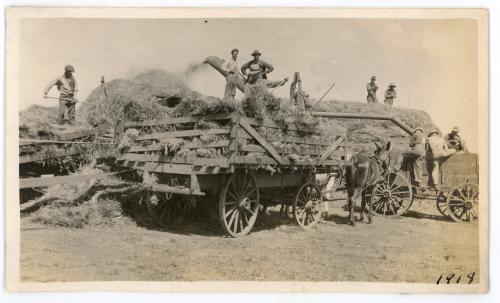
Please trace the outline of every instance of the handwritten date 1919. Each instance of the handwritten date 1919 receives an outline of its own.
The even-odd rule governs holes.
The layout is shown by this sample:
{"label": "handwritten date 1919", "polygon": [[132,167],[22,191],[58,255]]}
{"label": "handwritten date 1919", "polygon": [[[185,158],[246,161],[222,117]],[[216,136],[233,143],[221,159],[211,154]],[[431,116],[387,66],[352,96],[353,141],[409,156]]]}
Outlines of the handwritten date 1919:
{"label": "handwritten date 1919", "polygon": [[440,275],[436,282],[436,284],[457,284],[464,283],[471,284],[474,280],[474,279],[476,272],[472,272],[468,274],[462,279],[462,275],[457,275],[453,273],[450,273],[450,274],[446,276],[443,274]]}

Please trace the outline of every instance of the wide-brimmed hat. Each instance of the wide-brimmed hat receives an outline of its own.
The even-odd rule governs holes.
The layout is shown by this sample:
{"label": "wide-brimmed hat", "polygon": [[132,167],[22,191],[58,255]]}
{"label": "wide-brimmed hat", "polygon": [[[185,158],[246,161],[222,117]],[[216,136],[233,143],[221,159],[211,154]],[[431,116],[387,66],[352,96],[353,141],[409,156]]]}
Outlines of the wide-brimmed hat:
{"label": "wide-brimmed hat", "polygon": [[431,130],[428,135],[428,137],[430,137],[434,134],[435,134],[439,135],[439,131],[437,130]]}
{"label": "wide-brimmed hat", "polygon": [[423,132],[424,132],[423,128],[421,127],[417,127],[412,131],[415,132],[419,130]]}
{"label": "wide-brimmed hat", "polygon": [[71,65],[66,65],[65,68],[65,72],[75,72],[75,70],[73,66]]}
{"label": "wide-brimmed hat", "polygon": [[452,131],[455,132],[457,132],[458,134],[459,130],[459,128],[460,127],[456,126],[454,127],[453,127]]}
{"label": "wide-brimmed hat", "polygon": [[395,87],[397,86],[393,83],[391,83],[390,82],[389,87]]}
{"label": "wide-brimmed hat", "polygon": [[257,55],[261,55],[260,51],[258,50],[254,50],[251,55],[253,56]]}
{"label": "wide-brimmed hat", "polygon": [[372,80],[376,80],[376,76],[372,76],[371,79]]}

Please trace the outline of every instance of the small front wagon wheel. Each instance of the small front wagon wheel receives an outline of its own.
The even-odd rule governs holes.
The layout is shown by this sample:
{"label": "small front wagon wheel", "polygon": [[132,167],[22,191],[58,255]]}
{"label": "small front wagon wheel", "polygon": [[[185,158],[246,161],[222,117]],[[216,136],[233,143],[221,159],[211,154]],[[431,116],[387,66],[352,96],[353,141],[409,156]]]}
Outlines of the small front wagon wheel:
{"label": "small front wagon wheel", "polygon": [[321,217],[320,207],[321,199],[321,191],[315,184],[311,183],[306,183],[299,189],[295,199],[293,203],[293,216],[296,221],[302,228],[306,229],[310,228],[314,226],[320,221]]}
{"label": "small front wagon wheel", "polygon": [[471,184],[467,183],[458,186],[451,190],[448,196],[447,201],[448,214],[454,221],[459,222],[476,222],[479,218],[479,192],[477,184]]}
{"label": "small front wagon wheel", "polygon": [[241,171],[237,171],[227,181],[220,194],[219,205],[219,217],[221,225],[226,233],[233,237],[239,237],[248,234],[251,230],[257,218],[259,207],[259,189],[255,178],[252,174]]}

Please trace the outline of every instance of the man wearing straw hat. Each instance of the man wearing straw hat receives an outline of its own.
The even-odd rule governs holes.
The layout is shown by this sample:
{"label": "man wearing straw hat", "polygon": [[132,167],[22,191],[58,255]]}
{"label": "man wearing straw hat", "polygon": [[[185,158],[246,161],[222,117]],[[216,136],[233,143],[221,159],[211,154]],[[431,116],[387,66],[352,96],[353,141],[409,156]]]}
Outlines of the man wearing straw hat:
{"label": "man wearing straw hat", "polygon": [[385,96],[384,103],[390,106],[393,106],[394,100],[396,97],[396,92],[394,88],[396,87],[396,85],[392,83],[390,83],[388,88],[385,92]]}
{"label": "man wearing straw hat", "polygon": [[247,70],[249,70],[249,74],[247,79],[247,83],[254,84],[259,80],[263,79],[267,79],[267,74],[272,72],[275,69],[272,65],[260,59],[261,54],[259,50],[254,50],[251,55],[255,58],[252,60],[246,63],[241,67],[241,71],[244,76],[248,75],[247,74]]}
{"label": "man wearing straw hat", "polygon": [[58,121],[61,126],[65,122],[64,117],[66,110],[67,112],[67,120],[71,125],[75,119],[75,111],[76,97],[78,89],[77,86],[77,82],[73,74],[76,71],[72,65],[66,65],[64,74],[58,77],[49,83],[44,92],[44,98],[47,98],[48,93],[53,86],[56,86],[60,93],[59,100],[59,104]]}

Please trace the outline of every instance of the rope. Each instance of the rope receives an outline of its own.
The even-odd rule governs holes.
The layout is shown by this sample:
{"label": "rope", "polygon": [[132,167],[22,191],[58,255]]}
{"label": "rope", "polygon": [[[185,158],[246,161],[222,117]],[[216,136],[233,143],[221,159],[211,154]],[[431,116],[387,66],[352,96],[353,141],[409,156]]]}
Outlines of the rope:
{"label": "rope", "polygon": [[90,144],[109,145],[117,145],[116,143],[102,142],[94,142],[74,141],[68,141],[50,140],[30,139],[19,139],[19,142],[24,142],[43,143],[52,143],[71,144]]}

